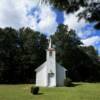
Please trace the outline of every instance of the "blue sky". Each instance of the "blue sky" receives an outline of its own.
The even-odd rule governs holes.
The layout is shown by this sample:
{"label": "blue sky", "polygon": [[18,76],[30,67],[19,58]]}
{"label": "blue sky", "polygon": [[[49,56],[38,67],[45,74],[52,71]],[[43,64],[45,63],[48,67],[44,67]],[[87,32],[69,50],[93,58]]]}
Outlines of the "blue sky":
{"label": "blue sky", "polygon": [[16,29],[18,29],[22,27],[29,27],[37,31],[39,31],[47,35],[55,34],[54,33],[58,25],[58,24],[62,23],[69,26],[69,28],[75,29],[77,34],[81,39],[85,46],[93,45],[98,51],[100,55],[100,32],[98,29],[98,31],[93,28],[93,23],[91,24],[87,22],[83,19],[79,21],[78,20],[77,15],[80,11],[84,10],[84,8],[80,8],[79,11],[76,12],[72,14],[67,15],[65,12],[62,12],[56,9],[52,9],[51,5],[47,4],[49,5],[42,4],[42,6],[39,2],[39,0],[0,0],[0,27],[12,27]]}

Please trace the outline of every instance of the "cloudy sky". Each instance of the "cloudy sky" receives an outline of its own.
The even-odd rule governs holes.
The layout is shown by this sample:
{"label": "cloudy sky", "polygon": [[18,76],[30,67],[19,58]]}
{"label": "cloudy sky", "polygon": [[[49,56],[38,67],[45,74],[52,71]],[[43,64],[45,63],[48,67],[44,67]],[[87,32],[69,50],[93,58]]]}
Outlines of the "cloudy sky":
{"label": "cloudy sky", "polygon": [[62,23],[66,25],[66,24],[71,28],[76,30],[77,34],[81,39],[81,40],[86,46],[93,45],[99,52],[100,55],[100,31],[98,31],[93,28],[93,24],[91,24],[87,22],[83,19],[79,21],[78,22],[77,13],[83,10],[81,7],[79,11],[74,13],[75,14],[70,14],[68,15],[64,12],[60,12],[60,11],[56,9],[52,9],[52,7],[48,4],[49,5],[42,4],[38,1],[40,0],[0,0],[0,27],[4,28],[5,27],[10,27],[8,26],[18,29],[22,27],[29,27],[37,31],[39,31],[47,35],[53,34],[55,32],[58,25],[58,24]]}

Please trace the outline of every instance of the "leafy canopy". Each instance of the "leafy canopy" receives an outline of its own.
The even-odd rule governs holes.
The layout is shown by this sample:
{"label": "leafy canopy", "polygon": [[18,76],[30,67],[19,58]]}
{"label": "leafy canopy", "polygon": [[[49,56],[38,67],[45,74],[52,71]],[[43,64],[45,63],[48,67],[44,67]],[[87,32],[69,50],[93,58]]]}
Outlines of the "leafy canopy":
{"label": "leafy canopy", "polygon": [[66,12],[67,13],[72,13],[78,10],[79,10],[80,7],[84,7],[84,11],[82,11],[82,12],[78,14],[79,18],[79,19],[84,18],[88,21],[90,22],[94,22],[95,24],[95,29],[100,29],[100,1],[98,0],[42,0],[42,1],[47,3],[48,2],[54,6],[52,7],[54,7],[61,10]]}

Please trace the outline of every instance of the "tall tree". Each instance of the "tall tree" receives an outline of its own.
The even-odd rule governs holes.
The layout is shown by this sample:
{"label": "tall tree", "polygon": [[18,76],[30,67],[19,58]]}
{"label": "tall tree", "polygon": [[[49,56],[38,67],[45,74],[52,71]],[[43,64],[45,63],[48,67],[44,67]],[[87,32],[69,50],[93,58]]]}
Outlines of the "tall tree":
{"label": "tall tree", "polygon": [[[92,54],[92,52],[95,52],[94,49],[90,50],[81,49],[80,44],[82,44],[76,34],[75,31],[71,30],[68,31],[68,27],[67,26],[62,24],[63,25],[59,25],[57,30],[53,36],[52,36],[54,44],[56,45],[57,53],[57,61],[61,63],[62,65],[68,69],[69,76],[75,81],[93,81],[99,79],[98,77],[96,79],[96,75],[97,76],[99,76],[97,68],[98,69],[100,68],[98,68],[96,63],[94,63],[95,61],[96,53]],[[91,55],[95,55],[95,57],[93,56]]]}
{"label": "tall tree", "polygon": [[57,29],[57,30],[53,36],[52,36],[54,44],[56,45],[57,53],[57,58],[59,59],[56,59],[64,65],[64,66],[68,68],[68,65],[70,68],[72,63],[73,65],[73,63],[69,62],[73,60],[67,61],[68,60],[71,58],[72,58],[71,52],[73,52],[73,51],[78,45],[82,44],[80,40],[76,34],[74,30],[69,30],[68,32],[68,26],[61,24],[60,24]]}
{"label": "tall tree", "polygon": [[84,46],[79,48],[85,51],[83,52],[87,52],[85,53],[94,61],[98,61],[98,51],[92,46]]}
{"label": "tall tree", "polygon": [[42,63],[45,61],[45,51],[47,44],[47,39],[45,35],[41,33],[35,31],[29,28],[21,28],[20,30],[16,30],[12,28],[7,28],[1,29],[0,27],[0,83],[3,82],[15,83],[22,82],[28,82],[32,81],[33,82],[35,78],[35,74],[34,70]]}
{"label": "tall tree", "polygon": [[10,28],[6,28],[4,29],[0,29],[0,63],[1,61],[0,65],[0,69],[2,72],[2,76],[3,74],[2,79],[3,80],[7,80],[5,81],[10,80],[12,80],[10,79],[14,76],[11,75],[11,71],[12,73],[15,68],[14,65],[15,63],[14,58],[16,53],[17,43],[17,37],[18,39],[17,35],[17,31],[14,29]]}
{"label": "tall tree", "polygon": [[22,77],[23,81],[28,81],[28,79],[33,79],[34,74],[35,75],[34,71],[39,65],[45,61],[45,52],[47,41],[46,37],[45,35],[38,32],[31,30],[33,29],[27,28],[21,28],[19,31],[19,46],[21,50],[19,51],[21,51],[20,60],[21,61],[19,65],[22,65]]}

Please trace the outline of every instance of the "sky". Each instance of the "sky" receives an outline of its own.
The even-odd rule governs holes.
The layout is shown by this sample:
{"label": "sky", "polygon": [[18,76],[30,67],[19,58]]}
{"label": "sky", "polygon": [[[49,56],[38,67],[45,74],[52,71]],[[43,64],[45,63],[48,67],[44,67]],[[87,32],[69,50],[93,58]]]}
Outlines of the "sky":
{"label": "sky", "polygon": [[83,19],[82,18],[79,22],[78,19],[77,14],[83,10],[85,9],[83,8],[81,8],[76,12],[72,14],[67,14],[56,9],[53,9],[51,5],[47,4],[41,4],[40,0],[0,0],[0,27],[4,28],[5,27],[12,27],[16,29],[18,29],[22,27],[28,27],[32,28],[32,29],[43,33],[49,36],[49,35],[54,34],[56,30],[58,25],[61,24],[61,23],[69,26],[69,29],[74,29],[81,40],[84,44],[86,46],[93,45],[98,51],[100,55],[100,31],[93,28],[93,22],[92,24],[87,22]]}

